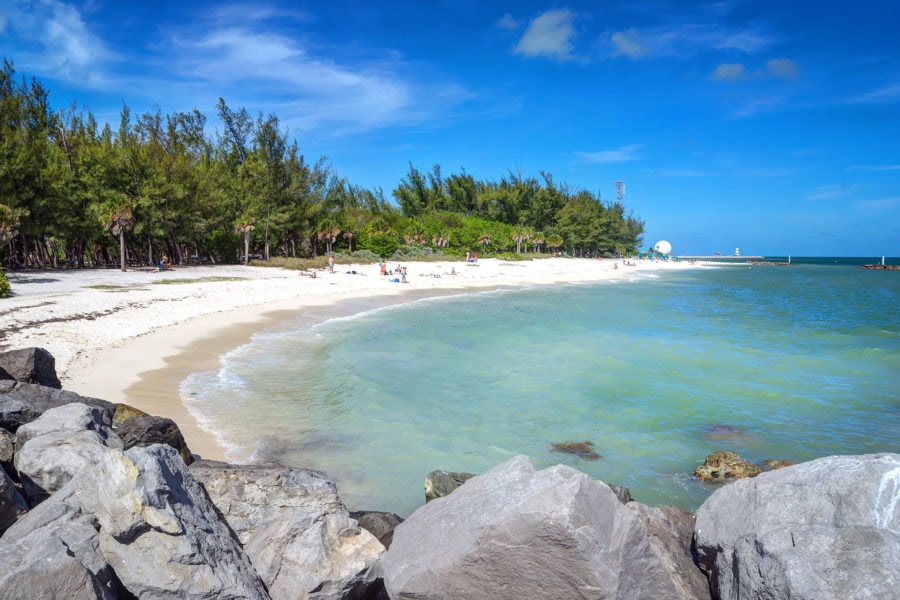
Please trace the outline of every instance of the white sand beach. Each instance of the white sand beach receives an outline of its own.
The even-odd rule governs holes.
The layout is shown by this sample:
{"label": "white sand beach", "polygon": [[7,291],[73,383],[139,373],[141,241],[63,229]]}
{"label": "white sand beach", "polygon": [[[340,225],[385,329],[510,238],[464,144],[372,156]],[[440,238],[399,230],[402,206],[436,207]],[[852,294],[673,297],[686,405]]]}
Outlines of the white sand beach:
{"label": "white sand beach", "polygon": [[190,373],[217,368],[220,356],[246,343],[254,332],[310,309],[333,306],[345,299],[366,298],[373,302],[395,303],[424,296],[460,293],[470,289],[601,281],[625,277],[640,271],[691,268],[688,262],[637,261],[625,267],[623,261],[567,258],[551,258],[532,261],[481,259],[474,265],[458,261],[406,263],[408,283],[392,282],[392,277],[380,275],[378,265],[336,264],[334,272],[319,271],[314,278],[283,269],[249,266],[189,266],[163,272],[144,270],[78,270],[8,273],[13,295],[0,301],[0,351],[34,346],[45,348],[55,357],[57,371],[65,389],[87,396],[128,404],[149,413],[173,419],[180,427],[192,451],[206,458],[224,460],[224,451],[185,408],[179,396],[179,385]]}

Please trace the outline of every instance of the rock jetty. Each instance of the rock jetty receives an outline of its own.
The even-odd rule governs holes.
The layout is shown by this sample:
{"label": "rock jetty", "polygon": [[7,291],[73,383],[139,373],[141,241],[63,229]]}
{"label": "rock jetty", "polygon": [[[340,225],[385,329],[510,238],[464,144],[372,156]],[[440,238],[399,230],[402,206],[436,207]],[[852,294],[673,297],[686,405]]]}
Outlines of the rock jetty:
{"label": "rock jetty", "polygon": [[349,513],[325,473],[275,465],[236,465],[195,459],[172,422],[37,382],[54,383],[52,364],[44,353],[32,348],[12,360],[0,354],[0,566],[0,599],[307,599],[314,600],[489,599],[719,599],[746,598],[829,600],[891,597],[900,585],[900,454],[826,457],[723,484],[693,515],[673,507],[650,507],[632,500],[629,494],[563,464],[537,470],[525,456],[516,456],[480,475],[452,474],[440,494],[404,520],[390,513]]}

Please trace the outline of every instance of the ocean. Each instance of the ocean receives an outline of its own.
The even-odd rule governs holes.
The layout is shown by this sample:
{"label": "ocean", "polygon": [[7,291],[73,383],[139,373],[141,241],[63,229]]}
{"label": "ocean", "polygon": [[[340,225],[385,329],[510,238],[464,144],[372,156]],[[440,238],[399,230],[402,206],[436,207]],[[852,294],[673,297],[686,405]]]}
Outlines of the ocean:
{"label": "ocean", "polygon": [[[424,502],[423,481],[431,469],[480,473],[517,454],[527,454],[538,468],[565,463],[607,483],[627,486],[636,500],[651,505],[671,504],[694,511],[717,486],[693,479],[692,471],[714,450],[732,451],[755,463],[771,458],[800,462],[827,455],[900,452],[900,272],[859,270],[876,259],[791,259],[791,265],[730,263],[695,269],[635,274],[612,282],[481,291],[381,306],[378,300],[342,306],[336,319],[307,314],[255,335],[251,342],[222,357],[218,370],[193,374],[180,386],[184,404],[228,449],[229,460],[271,462],[326,471],[350,510],[386,510],[405,517]],[[560,443],[591,442],[597,459],[556,451]]]}

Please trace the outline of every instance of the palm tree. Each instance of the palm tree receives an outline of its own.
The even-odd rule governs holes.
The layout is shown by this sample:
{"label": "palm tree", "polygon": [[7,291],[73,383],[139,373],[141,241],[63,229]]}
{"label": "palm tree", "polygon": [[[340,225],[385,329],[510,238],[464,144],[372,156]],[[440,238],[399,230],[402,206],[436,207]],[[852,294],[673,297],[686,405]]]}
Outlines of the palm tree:
{"label": "palm tree", "polygon": [[349,231],[345,231],[341,236],[348,242],[349,254],[352,254],[353,250],[352,249],[352,240],[355,236],[354,232]]}
{"label": "palm tree", "polygon": [[545,240],[544,234],[541,232],[537,232],[533,234],[532,240],[531,240],[534,246],[536,252],[541,253],[541,246],[544,244]]}
{"label": "palm tree", "polygon": [[326,254],[332,254],[332,248],[334,243],[341,232],[341,230],[337,223],[332,220],[327,220],[320,224],[317,234],[319,240],[324,241],[326,245]]}
{"label": "palm tree", "polygon": [[105,228],[110,231],[115,235],[119,237],[120,245],[120,268],[122,272],[126,271],[126,259],[125,232],[131,229],[134,225],[134,219],[132,211],[130,207],[122,205],[117,208],[112,210],[107,216]]}
{"label": "palm tree", "polygon": [[518,226],[513,229],[512,236],[513,241],[515,241],[516,245],[516,253],[521,255],[522,242],[526,240],[530,237],[529,233],[528,228],[522,226]]}
{"label": "palm tree", "polygon": [[479,238],[478,242],[482,247],[482,253],[486,253],[487,246],[491,243],[492,239],[491,235],[487,233],[483,233]]}
{"label": "palm tree", "polygon": [[563,245],[563,238],[557,234],[552,234],[546,237],[546,243],[549,248],[555,252],[557,248]]}
{"label": "palm tree", "polygon": [[242,235],[244,239],[244,264],[249,266],[249,249],[250,233],[255,229],[254,220],[248,217],[245,217],[236,223],[236,232]]}

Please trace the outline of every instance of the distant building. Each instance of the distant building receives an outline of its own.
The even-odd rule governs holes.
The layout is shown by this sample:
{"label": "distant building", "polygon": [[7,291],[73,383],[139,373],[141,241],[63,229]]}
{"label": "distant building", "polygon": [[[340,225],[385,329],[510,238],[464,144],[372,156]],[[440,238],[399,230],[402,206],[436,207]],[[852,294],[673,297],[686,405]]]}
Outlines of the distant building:
{"label": "distant building", "polygon": [[734,251],[734,256],[740,256],[740,251],[738,247],[736,247]]}

